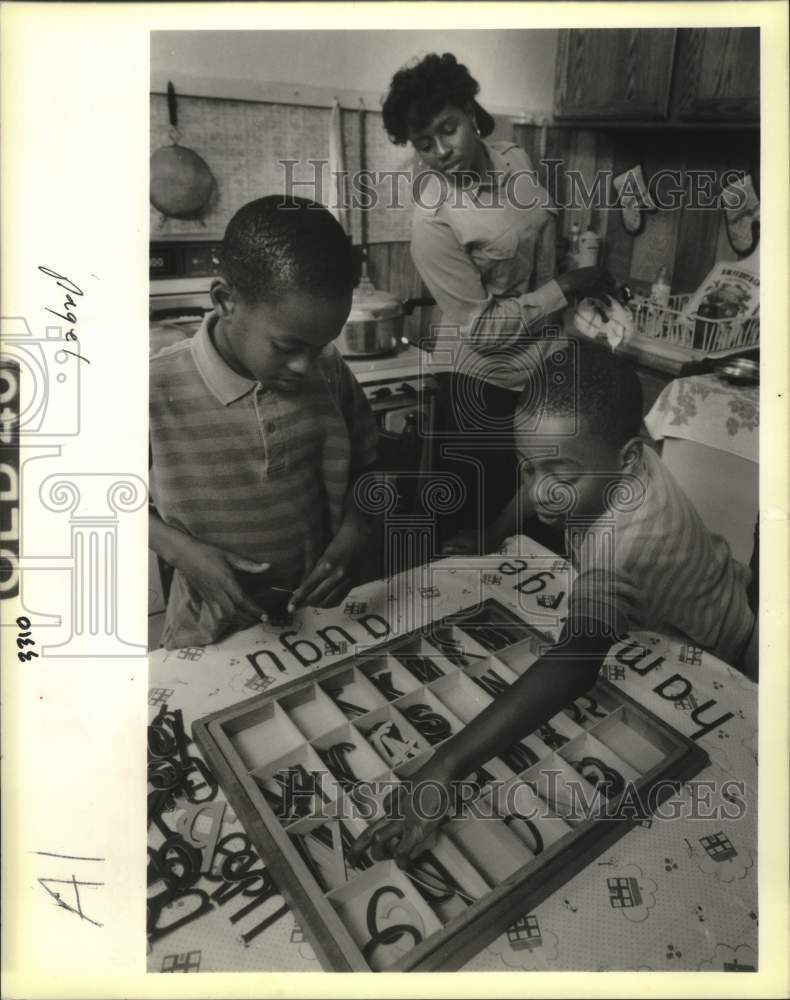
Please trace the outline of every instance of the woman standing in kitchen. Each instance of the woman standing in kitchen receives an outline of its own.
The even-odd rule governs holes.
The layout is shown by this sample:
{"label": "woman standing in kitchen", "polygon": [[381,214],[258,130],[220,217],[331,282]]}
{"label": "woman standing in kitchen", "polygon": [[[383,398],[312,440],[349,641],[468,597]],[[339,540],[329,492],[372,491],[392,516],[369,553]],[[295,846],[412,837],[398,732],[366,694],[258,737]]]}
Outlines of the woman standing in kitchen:
{"label": "woman standing in kitchen", "polygon": [[[496,123],[476,100],[480,86],[452,54],[431,54],[395,73],[383,106],[383,125],[394,144],[412,144],[421,164],[415,179],[411,251],[417,270],[442,312],[441,349],[452,353],[452,373],[439,379],[437,468],[460,476],[467,490],[462,508],[440,524],[443,541],[460,530],[477,534],[517,492],[517,474],[511,427],[517,396],[530,381],[540,389],[541,339],[560,327],[557,315],[573,299],[612,290],[612,283],[599,268],[584,268],[556,277],[556,209],[539,183],[526,152],[511,142],[486,142]],[[479,534],[475,548],[485,544]]]}

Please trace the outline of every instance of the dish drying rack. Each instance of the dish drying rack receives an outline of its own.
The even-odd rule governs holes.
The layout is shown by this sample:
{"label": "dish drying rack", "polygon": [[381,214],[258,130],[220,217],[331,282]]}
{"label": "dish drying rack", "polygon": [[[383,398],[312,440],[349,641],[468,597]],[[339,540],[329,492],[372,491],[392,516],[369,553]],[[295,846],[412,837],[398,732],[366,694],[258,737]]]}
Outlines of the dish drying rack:
{"label": "dish drying rack", "polygon": [[634,315],[634,327],[637,335],[688,351],[694,357],[725,356],[750,347],[760,346],[760,322],[759,313],[751,317],[736,317],[715,319],[695,314],[685,315],[683,311],[690,295],[672,295],[667,306],[658,305],[643,296],[635,295],[628,304]]}

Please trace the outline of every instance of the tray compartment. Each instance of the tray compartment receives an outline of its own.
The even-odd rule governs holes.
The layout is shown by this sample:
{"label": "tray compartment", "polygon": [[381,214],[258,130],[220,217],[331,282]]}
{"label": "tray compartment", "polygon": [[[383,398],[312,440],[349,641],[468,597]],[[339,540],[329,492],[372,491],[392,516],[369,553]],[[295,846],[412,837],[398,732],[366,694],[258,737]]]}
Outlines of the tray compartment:
{"label": "tray compartment", "polygon": [[540,650],[551,648],[551,643],[543,636],[535,632],[532,635],[519,641],[514,645],[496,650],[496,657],[514,673],[520,676],[541,656]]}
{"label": "tray compartment", "polygon": [[401,784],[401,780],[395,771],[389,769],[371,779],[364,779],[358,783],[348,796],[348,805],[352,815],[364,822],[371,825],[385,815],[385,802],[388,796]]}
{"label": "tray compartment", "polygon": [[549,811],[544,800],[539,797],[531,787],[518,777],[507,784],[500,787],[493,797],[493,807],[503,818],[512,832],[519,837],[536,857],[552,844],[560,840],[571,832],[571,827],[558,815]]}
{"label": "tray compartment", "polygon": [[433,848],[418,857],[404,873],[444,924],[489,891],[491,887],[487,881],[458,848],[441,832],[436,838]]}
{"label": "tray compartment", "polygon": [[373,779],[387,770],[387,765],[375,751],[353,724],[344,722],[342,726],[312,741],[312,746],[325,767],[345,792],[351,791],[359,781]]}
{"label": "tray compartment", "polygon": [[461,721],[465,724],[469,722],[492,702],[493,698],[460,670],[428,685],[428,690]]}
{"label": "tray compartment", "polygon": [[583,823],[593,821],[604,808],[605,798],[564,760],[560,755],[556,753],[519,776],[546,803],[549,813],[559,816],[569,825],[575,827]]}
{"label": "tray compartment", "polygon": [[430,749],[429,744],[394,706],[386,704],[382,707],[356,720],[356,727],[389,768],[396,768]]}
{"label": "tray compartment", "polygon": [[365,830],[365,823],[357,818],[326,820],[318,818],[307,818],[294,822],[288,829],[288,835],[324,894],[344,885],[352,878],[371,867],[374,863],[366,853],[354,867],[348,859],[348,852],[352,842]]}
{"label": "tray compartment", "polygon": [[426,687],[422,687],[395,702],[395,706],[429,746],[436,746],[461,731],[464,727],[462,722]]}
{"label": "tray compartment", "polygon": [[384,656],[368,662],[363,662],[360,666],[361,671],[377,689],[386,700],[391,702],[408,694],[412,691],[419,689],[420,683],[411,671],[407,670],[405,666],[393,656]]}
{"label": "tray compartment", "polygon": [[520,616],[494,600],[486,601],[471,612],[465,612],[461,615],[451,617],[452,625],[470,637],[480,646],[494,653],[535,637],[537,633]]}
{"label": "tray compartment", "polygon": [[518,678],[510,669],[493,657],[489,656],[475,660],[463,669],[464,674],[468,677],[482,690],[492,698],[496,698],[499,694],[504,693]]}
{"label": "tray compartment", "polygon": [[319,685],[311,683],[306,687],[281,698],[278,703],[285,713],[295,724],[307,740],[311,740],[346,723],[346,718]]}
{"label": "tray compartment", "polygon": [[560,750],[566,744],[584,733],[583,729],[577,725],[563,712],[559,712],[546,723],[536,729],[533,735],[537,737],[553,752]]}
{"label": "tray compartment", "polygon": [[563,708],[562,712],[577,725],[586,730],[597,724],[619,707],[619,703],[612,694],[598,683],[589,692]]}
{"label": "tray compartment", "polygon": [[[442,926],[436,914],[409,880],[392,861],[378,862],[371,868],[339,889],[331,891],[327,896],[360,949],[365,960],[374,971],[382,971],[392,967],[403,958],[418,944]],[[414,930],[396,933],[395,929],[407,927]]]}
{"label": "tray compartment", "polygon": [[223,729],[246,768],[250,771],[263,766],[304,744],[305,737],[276,702],[272,701],[262,704],[258,704],[234,719],[223,724]]}
{"label": "tray compartment", "polygon": [[262,791],[266,800],[284,827],[308,815],[327,815],[340,792],[340,787],[327,770],[313,748],[308,744],[303,744],[297,748],[260,768],[251,771],[251,776]]}
{"label": "tray compartment", "polygon": [[559,753],[583,778],[608,798],[616,798],[625,792],[627,783],[634,784],[639,781],[641,774],[609,748],[603,744],[590,733],[586,733],[562,747]]}
{"label": "tray compartment", "polygon": [[329,679],[320,682],[320,687],[347,719],[353,720],[387,704],[386,700],[357,667],[349,667],[349,669],[334,673]]}
{"label": "tray compartment", "polygon": [[456,668],[465,668],[480,659],[490,655],[489,650],[475,641],[471,635],[452,625],[445,623],[437,622],[426,628],[421,632],[424,648],[429,649],[436,655],[444,657]]}
{"label": "tray compartment", "polygon": [[498,884],[533,858],[532,853],[520,839],[511,831],[503,820],[494,818],[484,819],[454,819],[449,821],[442,827],[442,831],[462,852],[470,862],[493,887]]}
{"label": "tray compartment", "polygon": [[393,658],[407,670],[417,681],[421,685],[427,684],[449,674],[453,673],[457,668],[456,664],[449,658],[441,654],[428,643],[420,639],[415,639],[402,645],[392,651]]}
{"label": "tray compartment", "polygon": [[652,725],[647,718],[635,712],[630,706],[624,705],[619,707],[606,718],[591,728],[590,733],[598,740],[640,773],[645,774],[658,765],[673,752],[674,745],[662,730]]}

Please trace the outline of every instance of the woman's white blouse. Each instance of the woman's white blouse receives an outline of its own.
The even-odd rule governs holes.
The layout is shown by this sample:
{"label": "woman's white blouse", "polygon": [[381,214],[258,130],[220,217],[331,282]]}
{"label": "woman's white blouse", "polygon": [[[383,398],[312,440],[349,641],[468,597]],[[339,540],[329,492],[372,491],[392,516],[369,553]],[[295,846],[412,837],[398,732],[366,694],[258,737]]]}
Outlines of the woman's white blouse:
{"label": "woman's white blouse", "polygon": [[546,190],[539,185],[527,153],[510,143],[485,144],[493,169],[486,183],[473,187],[451,184],[441,174],[430,172],[416,178],[411,250],[415,266],[443,313],[437,349],[452,352],[454,369],[509,388],[520,388],[526,381],[525,370],[534,365],[536,335],[548,333],[541,322],[568,304],[555,280],[555,211]]}

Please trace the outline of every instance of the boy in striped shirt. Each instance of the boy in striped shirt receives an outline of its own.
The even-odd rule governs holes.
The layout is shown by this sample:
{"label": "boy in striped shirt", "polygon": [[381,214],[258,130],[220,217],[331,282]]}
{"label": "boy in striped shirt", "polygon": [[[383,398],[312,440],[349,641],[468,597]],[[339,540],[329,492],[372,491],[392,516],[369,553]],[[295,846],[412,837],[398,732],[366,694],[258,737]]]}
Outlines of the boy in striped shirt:
{"label": "boy in striped shirt", "polygon": [[303,199],[278,195],[255,200],[239,210],[228,225],[223,242],[221,273],[210,286],[213,308],[194,337],[162,350],[150,361],[150,491],[149,544],[174,570],[162,640],[167,649],[214,642],[230,631],[256,624],[291,591],[290,606],[336,607],[354,584],[360,557],[369,541],[369,523],[354,501],[354,483],[375,461],[377,433],[374,418],[359,384],[331,342],[342,330],[350,309],[353,284],[350,240],[326,208]]}
{"label": "boy in striped shirt", "polygon": [[548,360],[553,377],[541,380],[545,395],[536,408],[534,386],[524,391],[515,415],[515,439],[522,472],[522,490],[488,532],[487,547],[517,530],[519,517],[535,515],[545,524],[565,527],[570,557],[578,572],[569,597],[567,621],[558,643],[530,666],[513,685],[449,740],[411,778],[413,793],[399,801],[397,814],[371,825],[356,842],[351,856],[370,848],[374,859],[392,855],[404,867],[420,853],[448,807],[452,785],[545,722],[593,685],[609,647],[625,630],[639,628],[678,633],[755,677],[757,640],[756,621],[746,598],[750,572],[733,558],[725,540],[710,533],[660,460],[640,439],[642,392],[635,370],[624,360],[592,341],[580,340]]}

